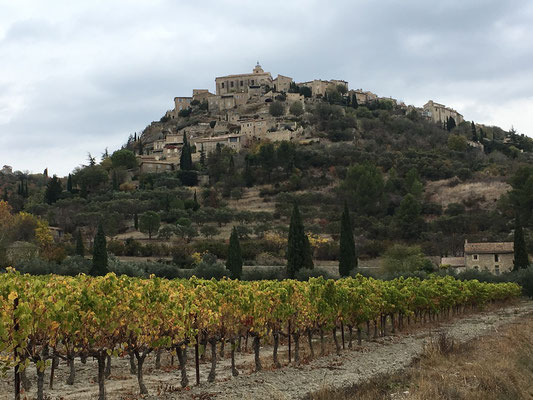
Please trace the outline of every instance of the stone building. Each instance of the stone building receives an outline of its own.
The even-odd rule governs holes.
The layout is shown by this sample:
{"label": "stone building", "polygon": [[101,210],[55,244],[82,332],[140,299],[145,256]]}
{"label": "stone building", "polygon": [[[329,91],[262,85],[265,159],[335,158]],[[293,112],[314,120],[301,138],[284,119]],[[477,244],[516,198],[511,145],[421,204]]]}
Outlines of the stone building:
{"label": "stone building", "polygon": [[246,145],[246,136],[242,134],[229,134],[215,137],[201,138],[191,138],[191,144],[196,146],[197,153],[202,147],[207,154],[216,150],[217,145],[230,147],[232,150],[239,151],[242,147]]}
{"label": "stone building", "polygon": [[424,110],[434,123],[445,124],[450,117],[455,120],[456,125],[458,125],[464,121],[463,116],[455,110],[446,106],[442,104],[436,103],[431,100],[429,100],[423,107]]}
{"label": "stone building", "polygon": [[9,175],[13,174],[13,172],[12,167],[8,165],[4,165],[0,171],[0,172],[4,174]]}
{"label": "stone building", "polygon": [[215,78],[216,90],[216,95],[223,95],[241,92],[248,92],[248,88],[251,86],[273,86],[273,80],[271,75],[269,72],[265,72],[259,64],[257,64],[251,73],[230,75]]}
{"label": "stone building", "polygon": [[345,86],[348,91],[348,82],[341,80],[326,80],[314,79],[316,80],[306,82],[298,83],[299,86],[310,87],[313,97],[321,96],[325,96],[327,89],[334,89],[340,85]]}
{"label": "stone building", "polygon": [[498,275],[504,272],[508,272],[512,270],[514,266],[514,242],[491,242],[471,243],[465,241],[463,257],[443,257],[441,260],[441,266],[452,267],[458,272],[474,269],[480,271],[486,271]]}
{"label": "stone building", "polygon": [[291,84],[294,80],[292,78],[281,75],[278,74],[278,75],[273,81],[274,88],[276,92],[288,92]]}
{"label": "stone building", "polygon": [[210,93],[208,89],[193,89],[193,94],[192,99],[194,100],[201,101],[199,102],[205,101],[210,97],[214,96],[214,94]]}
{"label": "stone building", "polygon": [[247,119],[239,121],[241,130],[240,129],[241,134],[249,136],[260,136],[266,134],[271,124],[267,120],[261,119]]}
{"label": "stone building", "polygon": [[465,265],[466,269],[473,269],[487,271],[498,275],[503,272],[507,272],[512,270],[514,266],[514,242],[496,242],[474,243],[469,243],[466,240],[464,249],[465,259]]}
{"label": "stone building", "polygon": [[175,106],[174,110],[176,114],[176,116],[179,111],[186,109],[190,107],[190,104],[193,99],[193,97],[175,97],[174,100]]}

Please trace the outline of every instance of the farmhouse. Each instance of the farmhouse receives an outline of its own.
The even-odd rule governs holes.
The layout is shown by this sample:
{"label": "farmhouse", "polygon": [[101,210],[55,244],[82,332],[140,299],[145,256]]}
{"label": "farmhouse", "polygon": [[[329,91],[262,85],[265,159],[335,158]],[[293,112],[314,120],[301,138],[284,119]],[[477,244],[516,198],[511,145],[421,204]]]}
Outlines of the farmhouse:
{"label": "farmhouse", "polygon": [[514,266],[514,242],[491,242],[471,243],[465,241],[463,257],[442,257],[440,265],[454,268],[457,272],[461,272],[472,269],[480,271],[487,271],[492,273],[498,275],[504,272],[508,272],[512,270]]}

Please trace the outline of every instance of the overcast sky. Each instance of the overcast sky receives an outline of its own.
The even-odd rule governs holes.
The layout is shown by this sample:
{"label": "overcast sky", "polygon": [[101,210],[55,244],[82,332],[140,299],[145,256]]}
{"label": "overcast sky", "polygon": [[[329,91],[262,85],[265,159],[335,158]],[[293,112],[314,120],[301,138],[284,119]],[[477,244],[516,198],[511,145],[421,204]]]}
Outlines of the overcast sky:
{"label": "overcast sky", "polygon": [[75,167],[86,162],[88,152],[100,156],[106,147],[111,151],[120,147],[134,131],[138,132],[172,108],[174,96],[190,96],[193,88],[206,88],[214,91],[214,77],[227,74],[250,72],[257,61],[274,76],[280,73],[299,81],[316,79],[347,79],[351,88],[360,88],[420,106],[430,98],[459,110],[466,119],[507,129],[513,126],[520,132],[533,137],[533,0],[447,0],[442,2],[381,0],[309,1],[297,0],[271,1],[217,0],[190,1],[150,0],[61,1],[0,0],[0,167],[6,163],[15,169],[40,172],[47,166],[50,174],[65,175]]}

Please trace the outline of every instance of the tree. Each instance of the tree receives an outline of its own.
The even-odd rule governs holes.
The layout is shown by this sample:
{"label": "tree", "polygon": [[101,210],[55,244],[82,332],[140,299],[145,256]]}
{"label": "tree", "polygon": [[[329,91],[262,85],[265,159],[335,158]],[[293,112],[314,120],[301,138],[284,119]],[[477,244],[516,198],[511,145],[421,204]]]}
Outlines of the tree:
{"label": "tree", "polygon": [[245,165],[243,173],[243,180],[247,188],[248,187],[252,187],[255,181],[253,173],[251,167],[250,162],[248,158],[246,158],[245,161]]}
{"label": "tree", "polygon": [[287,256],[287,265],[286,269],[288,278],[293,279],[298,271],[303,268],[313,269],[311,250],[310,245],[307,237],[305,233],[298,206],[295,202],[293,208],[289,230]]}
{"label": "tree", "polygon": [[76,255],[84,257],[85,253],[84,245],[82,236],[81,232],[82,231],[78,229],[76,237],[76,248],[75,253]]}
{"label": "tree", "polygon": [[228,255],[226,264],[226,268],[230,271],[232,279],[240,279],[242,275],[242,271],[243,263],[242,254],[239,241],[238,234],[236,227],[234,226],[231,234],[229,242]]}
{"label": "tree", "polygon": [[448,117],[447,120],[446,124],[446,128],[448,131],[449,132],[456,127],[456,123],[454,118],[452,117]]}
{"label": "tree", "polygon": [[350,272],[356,268],[358,263],[351,221],[348,207],[345,201],[344,210],[341,219],[340,244],[339,253],[339,270],[340,276],[348,276]]}
{"label": "tree", "polygon": [[424,271],[431,272],[433,268],[430,260],[424,256],[419,246],[412,246],[412,247],[396,244],[388,249],[383,256],[382,263],[384,270],[390,274],[394,274],[418,271]]}
{"label": "tree", "polygon": [[135,213],[134,216],[134,226],[135,230],[138,230],[139,221],[138,218],[138,213]]}
{"label": "tree", "polygon": [[102,276],[108,274],[108,261],[106,239],[102,223],[100,223],[96,234],[94,239],[93,252],[92,266],[89,273],[93,276]]}
{"label": "tree", "polygon": [[135,155],[132,151],[125,149],[115,151],[111,156],[111,159],[113,168],[123,167],[127,169],[131,169],[137,167],[137,160]]}
{"label": "tree", "polygon": [[399,231],[402,238],[407,239],[417,239],[423,230],[425,222],[421,216],[421,205],[412,194],[407,194],[402,200],[394,215],[394,222],[396,227]]}
{"label": "tree", "polygon": [[200,155],[200,165],[203,167],[205,167],[206,163],[206,153],[204,149],[203,143],[201,144]]}
{"label": "tree", "polygon": [[188,171],[188,170],[192,170],[192,160],[190,144],[188,142],[186,134],[184,132],[183,137],[183,145],[181,154],[180,159],[180,169]]}
{"label": "tree", "polygon": [[72,177],[70,173],[68,174],[67,183],[67,191],[71,193],[72,193],[73,189],[72,182]]}
{"label": "tree", "polygon": [[53,174],[53,177],[49,179],[49,180],[46,187],[45,194],[45,199],[48,204],[52,204],[56,202],[59,198],[63,190],[61,182],[57,176]]}
{"label": "tree", "polygon": [[514,244],[514,270],[518,270],[529,266],[529,257],[528,255],[522,227],[520,221],[518,213],[515,218]]}
{"label": "tree", "polygon": [[479,142],[479,139],[477,134],[475,124],[473,120],[471,123],[472,139],[472,141],[477,142]]}
{"label": "tree", "polygon": [[204,225],[200,228],[200,232],[207,238],[211,238],[214,236],[219,234],[220,233],[219,229],[215,226],[209,225]]}
{"label": "tree", "polygon": [[350,202],[354,204],[356,209],[362,213],[371,215],[376,214],[383,210],[384,181],[382,173],[373,165],[369,164],[359,164],[348,169],[345,178],[340,187],[348,198]]}
{"label": "tree", "polygon": [[161,220],[159,214],[154,211],[147,211],[140,216],[139,223],[139,227],[140,231],[144,233],[148,233],[150,240],[152,237],[152,235],[157,233],[159,229]]}
{"label": "tree", "polygon": [[271,102],[269,108],[269,112],[272,116],[276,117],[280,117],[281,116],[285,113],[285,109],[283,103],[277,100],[273,102]]}
{"label": "tree", "polygon": [[459,135],[453,135],[453,134],[448,137],[448,142],[447,142],[449,150],[463,152],[467,149],[468,145],[467,141],[463,136]]}
{"label": "tree", "polygon": [[296,101],[292,103],[289,108],[290,113],[294,115],[295,116],[299,116],[303,114],[304,113],[304,109],[302,104],[300,101]]}

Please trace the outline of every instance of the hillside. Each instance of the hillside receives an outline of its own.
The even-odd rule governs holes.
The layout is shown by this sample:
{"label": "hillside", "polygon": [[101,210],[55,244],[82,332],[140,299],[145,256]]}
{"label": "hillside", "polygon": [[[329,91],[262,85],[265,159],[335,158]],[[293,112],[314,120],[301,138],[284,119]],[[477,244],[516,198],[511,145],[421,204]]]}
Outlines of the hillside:
{"label": "hillside", "polygon": [[[171,259],[183,266],[192,265],[194,254],[208,251],[223,259],[227,256],[226,242],[232,226],[236,225],[242,244],[245,264],[284,265],[289,218],[294,201],[300,205],[306,231],[310,234],[315,261],[337,261],[340,219],[343,203],[347,203],[352,215],[359,257],[363,259],[379,257],[393,244],[419,245],[426,256],[461,255],[464,241],[512,241],[513,221],[516,209],[521,213],[530,253],[533,248],[533,240],[527,233],[533,221],[530,217],[532,192],[527,183],[533,179],[533,140],[523,135],[466,121],[456,124],[450,116],[444,125],[429,118],[427,110],[398,103],[393,99],[359,99],[360,91],[349,91],[342,85],[329,86],[324,95],[316,96],[292,83],[287,93],[264,88],[262,93],[228,109],[211,109],[212,100],[224,97],[212,95],[204,100],[188,100],[188,108],[168,111],[160,121],[151,123],[140,135],[132,135],[122,149],[97,162],[93,159],[61,181],[56,194],[50,198],[50,180],[47,176],[19,173],[0,173],[0,187],[13,212],[26,211],[45,220],[65,233],[59,241],[63,256],[74,253],[74,236],[81,231],[85,245],[90,248],[99,221],[111,240],[108,250],[118,256]],[[150,241],[134,224],[147,210],[156,212],[161,222]],[[181,163],[185,146],[190,152],[190,165],[185,167]]]}

